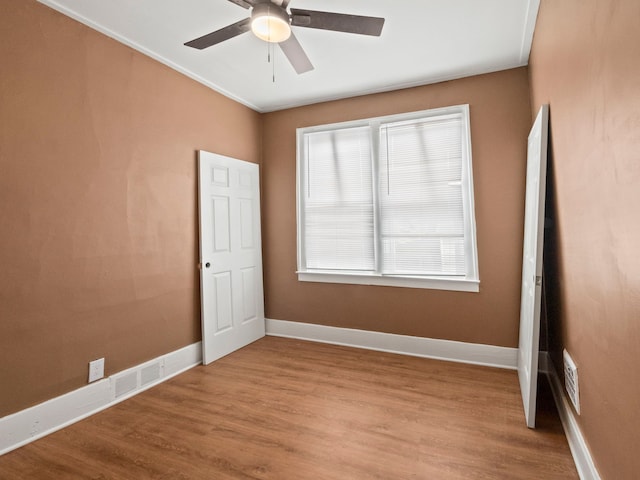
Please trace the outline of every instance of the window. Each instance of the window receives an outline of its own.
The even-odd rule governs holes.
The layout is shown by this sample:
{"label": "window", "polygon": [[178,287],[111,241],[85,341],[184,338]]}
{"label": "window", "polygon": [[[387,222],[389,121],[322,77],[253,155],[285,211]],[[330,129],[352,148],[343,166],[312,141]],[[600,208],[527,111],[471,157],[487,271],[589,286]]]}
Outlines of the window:
{"label": "window", "polygon": [[369,284],[470,291],[479,291],[475,228],[468,105],[459,106],[337,124],[297,129],[298,150],[297,163],[298,278],[302,281]]}

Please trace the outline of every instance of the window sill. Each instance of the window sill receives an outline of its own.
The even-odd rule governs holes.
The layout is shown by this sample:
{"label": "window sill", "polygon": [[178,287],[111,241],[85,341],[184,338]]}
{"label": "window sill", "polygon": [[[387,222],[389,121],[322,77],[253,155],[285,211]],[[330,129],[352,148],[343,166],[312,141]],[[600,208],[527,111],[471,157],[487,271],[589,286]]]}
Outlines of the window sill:
{"label": "window sill", "polygon": [[413,277],[387,276],[364,274],[313,272],[297,272],[298,280],[304,282],[334,283],[368,285],[401,287],[470,292],[479,292],[479,280],[457,279],[442,277]]}

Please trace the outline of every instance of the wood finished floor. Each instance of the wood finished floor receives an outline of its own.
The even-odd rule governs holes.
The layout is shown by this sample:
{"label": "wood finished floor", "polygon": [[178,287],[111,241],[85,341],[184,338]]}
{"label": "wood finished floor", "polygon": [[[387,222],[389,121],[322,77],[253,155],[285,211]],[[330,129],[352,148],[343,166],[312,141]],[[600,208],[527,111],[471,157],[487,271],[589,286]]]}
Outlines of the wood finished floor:
{"label": "wood finished floor", "polygon": [[272,337],[267,337],[206,367],[198,367],[74,425],[0,457],[0,480],[26,479],[332,479],[574,479],[578,477],[546,382],[542,382],[536,431],[525,428],[516,372]]}

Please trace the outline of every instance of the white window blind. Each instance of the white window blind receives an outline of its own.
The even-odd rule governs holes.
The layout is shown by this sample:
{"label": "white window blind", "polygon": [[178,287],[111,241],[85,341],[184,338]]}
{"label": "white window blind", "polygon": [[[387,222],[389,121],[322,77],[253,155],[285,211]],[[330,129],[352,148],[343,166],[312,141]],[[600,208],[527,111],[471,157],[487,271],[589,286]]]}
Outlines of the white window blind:
{"label": "white window blind", "polygon": [[305,135],[306,165],[304,179],[304,234],[306,269],[368,271],[374,269],[374,212],[372,188],[372,168],[369,127],[361,127],[313,133]]}
{"label": "white window blind", "polygon": [[338,124],[298,129],[298,278],[302,280],[404,286],[472,291],[478,291],[477,254],[475,234],[468,105]]}
{"label": "white window blind", "polygon": [[391,123],[382,126],[380,134],[380,179],[379,183],[380,233],[382,248],[382,274],[433,275],[465,275],[464,222],[462,184],[462,124],[460,115],[452,115],[442,118]]}

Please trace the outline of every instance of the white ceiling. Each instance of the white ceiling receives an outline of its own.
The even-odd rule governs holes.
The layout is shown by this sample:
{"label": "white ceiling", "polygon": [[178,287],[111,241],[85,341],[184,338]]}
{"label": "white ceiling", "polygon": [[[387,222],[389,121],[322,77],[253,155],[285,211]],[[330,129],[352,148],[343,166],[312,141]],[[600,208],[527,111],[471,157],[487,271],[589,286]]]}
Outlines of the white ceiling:
{"label": "white ceiling", "polygon": [[[419,85],[527,65],[540,0],[291,0],[288,7],[384,17],[386,21],[380,38],[298,27],[292,28],[316,69],[298,76],[279,49],[275,47],[275,65],[267,63],[268,44],[247,33],[201,51],[187,47],[183,43],[248,17],[250,12],[226,0],[38,0],[164,63],[198,81],[260,112],[271,111],[328,100]],[[275,66],[275,83],[271,80]]]}

